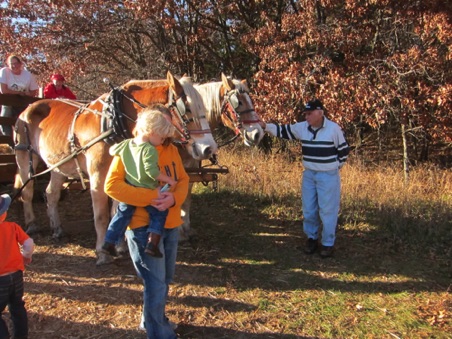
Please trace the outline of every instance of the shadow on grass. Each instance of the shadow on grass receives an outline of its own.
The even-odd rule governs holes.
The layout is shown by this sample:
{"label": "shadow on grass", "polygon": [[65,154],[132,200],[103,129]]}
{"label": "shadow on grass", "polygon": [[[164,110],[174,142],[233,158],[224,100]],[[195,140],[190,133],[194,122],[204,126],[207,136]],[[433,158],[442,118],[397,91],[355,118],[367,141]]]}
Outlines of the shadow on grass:
{"label": "shadow on grass", "polygon": [[[267,293],[275,291],[300,291],[307,290],[372,293],[427,292],[445,291],[450,283],[450,257],[445,246],[449,238],[432,234],[425,238],[409,229],[412,220],[391,207],[369,208],[355,220],[349,211],[344,210],[346,224],[338,228],[335,256],[328,259],[322,259],[316,254],[307,257],[298,247],[304,244],[305,238],[301,228],[301,210],[295,218],[287,217],[285,210],[292,208],[299,197],[290,197],[281,201],[262,200],[254,196],[226,191],[217,193],[205,193],[193,196],[192,213],[192,226],[197,232],[197,240],[180,246],[175,282],[181,286],[198,285],[200,289],[214,286],[213,297],[175,293],[171,298],[175,305],[169,314],[177,322],[174,312],[183,316],[178,332],[182,338],[304,338],[299,336],[268,333],[256,334],[234,330],[213,321],[209,326],[190,326],[189,314],[205,308],[221,314],[259,313],[261,306],[265,308]],[[127,284],[140,284],[128,257],[114,265],[96,268],[94,255],[95,231],[89,217],[71,205],[62,208],[69,235],[67,242],[77,246],[66,249],[66,242],[54,244],[48,234],[34,237],[39,246],[50,246],[46,252],[37,253],[26,275],[26,288],[31,300],[47,293],[55,302],[64,300],[95,304],[105,310],[109,304],[118,307],[123,303],[132,304],[139,313],[143,292],[130,289]],[[144,333],[134,330],[112,329],[107,320],[93,320],[93,324],[77,322],[74,314],[70,320],[32,313],[32,332],[36,337],[61,338],[64,332],[76,339],[78,333],[85,333],[88,327],[97,338],[145,338]],[[262,296],[257,296],[253,304],[238,300],[228,294],[229,287],[233,291],[262,290]],[[387,221],[392,220],[401,220],[395,235]],[[452,220],[448,214],[438,216],[438,220]],[[190,310],[187,314],[177,312],[178,307]],[[367,222],[370,226],[366,228],[359,227],[359,222]],[[33,280],[34,274],[41,276],[39,280]],[[270,219],[268,210],[275,211]],[[367,207],[368,202],[356,202]],[[40,213],[46,218],[44,208]],[[383,210],[384,218],[379,217]]]}
{"label": "shadow on grass", "polygon": [[90,338],[107,339],[113,338],[118,339],[124,338],[125,339],[142,339],[146,337],[145,333],[137,329],[136,330],[112,328],[107,322],[99,324],[71,321],[58,317],[48,316],[44,316],[38,313],[28,312],[29,322],[29,338],[36,338],[57,339],[66,338],[88,338],[88,332]]}
{"label": "shadow on grass", "polygon": [[[45,316],[30,312],[28,313],[30,325],[29,334],[30,338],[62,339],[67,337],[74,338],[86,338],[87,333],[91,334],[90,338],[103,339],[142,339],[146,337],[145,332],[138,329],[133,330],[127,329],[111,328],[107,321],[103,324],[96,324],[81,322],[68,321],[57,317]],[[220,327],[206,327],[180,324],[175,332],[182,338],[211,339],[232,338],[241,339],[269,339],[273,338],[286,339],[314,339],[314,337],[309,337],[269,333],[254,334]]]}
{"label": "shadow on grass", "polygon": [[[398,236],[394,236],[385,224],[378,225],[378,211],[368,211],[367,219],[374,223],[372,228],[365,230],[358,230],[348,227],[338,228],[334,257],[325,259],[320,258],[318,254],[306,255],[298,247],[303,246],[306,238],[302,232],[301,221],[280,218],[268,219],[268,214],[261,212],[273,203],[259,200],[252,196],[225,191],[220,193],[193,195],[191,226],[197,231],[196,241],[181,247],[179,258],[188,265],[180,264],[177,273],[177,281],[182,284],[186,283],[217,286],[231,285],[238,289],[248,289],[259,288],[270,290],[280,290],[313,289],[366,292],[371,293],[389,293],[425,291],[445,291],[450,283],[450,259],[444,246],[444,237],[426,239],[422,242],[419,237],[413,238],[407,230],[399,229]],[[279,202],[283,206],[293,205],[293,201]],[[394,217],[401,218],[400,211],[393,210]],[[330,274],[323,276],[317,272],[326,272]],[[409,227],[408,219],[404,226]],[[205,276],[209,276],[208,283]]]}
{"label": "shadow on grass", "polygon": [[186,325],[180,325],[177,330],[177,333],[181,335],[183,338],[210,339],[214,338],[217,339],[229,339],[233,338],[238,339],[273,339],[271,338],[280,339],[321,339],[317,337],[298,336],[294,335],[269,333],[265,333],[255,334],[228,329],[221,327],[205,327]]}

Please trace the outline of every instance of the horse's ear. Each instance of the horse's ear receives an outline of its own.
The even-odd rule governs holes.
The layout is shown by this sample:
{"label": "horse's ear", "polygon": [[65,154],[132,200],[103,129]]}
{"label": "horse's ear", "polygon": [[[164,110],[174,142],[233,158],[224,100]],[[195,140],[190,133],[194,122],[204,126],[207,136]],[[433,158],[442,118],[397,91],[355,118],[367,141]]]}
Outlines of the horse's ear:
{"label": "horse's ear", "polygon": [[183,88],[179,81],[174,77],[170,71],[168,71],[167,74],[167,80],[169,84],[169,85],[177,95],[178,96],[182,96],[184,92]]}
{"label": "horse's ear", "polygon": [[174,85],[174,77],[170,71],[168,71],[167,74],[167,80],[171,87],[172,86]]}
{"label": "horse's ear", "polygon": [[225,74],[223,72],[221,75],[223,86],[228,90],[226,91],[230,91],[235,88],[235,86],[231,79],[227,78]]}
{"label": "horse's ear", "polygon": [[247,80],[243,79],[245,80],[241,80],[241,83],[245,90],[245,91],[249,92],[249,89]]}

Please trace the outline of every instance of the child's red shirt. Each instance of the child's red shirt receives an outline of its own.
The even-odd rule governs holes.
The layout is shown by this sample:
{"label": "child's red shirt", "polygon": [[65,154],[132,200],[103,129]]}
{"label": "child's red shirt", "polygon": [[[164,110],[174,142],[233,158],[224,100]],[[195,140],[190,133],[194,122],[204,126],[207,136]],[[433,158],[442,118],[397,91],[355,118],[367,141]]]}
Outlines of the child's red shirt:
{"label": "child's red shirt", "polygon": [[0,276],[10,273],[13,273],[19,270],[24,270],[24,264],[22,255],[19,244],[23,245],[26,240],[30,238],[17,223],[5,221],[0,223]]}

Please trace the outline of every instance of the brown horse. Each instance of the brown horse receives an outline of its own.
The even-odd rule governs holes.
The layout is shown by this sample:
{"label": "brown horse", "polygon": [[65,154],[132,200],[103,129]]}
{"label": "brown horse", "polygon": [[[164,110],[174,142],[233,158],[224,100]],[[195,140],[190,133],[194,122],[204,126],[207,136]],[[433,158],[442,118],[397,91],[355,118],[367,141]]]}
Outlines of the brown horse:
{"label": "brown horse", "polygon": [[[235,134],[234,140],[240,136],[246,146],[257,146],[261,141],[265,133],[259,123],[260,118],[256,112],[252,101],[249,95],[249,90],[246,81],[227,78],[223,73],[222,75],[222,81],[194,85],[195,89],[200,93],[207,110],[207,117],[211,130],[214,131],[217,127],[224,126],[232,130]],[[189,185],[189,193],[182,207],[183,213],[182,217],[184,222],[180,230],[180,240],[188,240],[193,234],[190,223],[190,212],[192,184]],[[194,168],[199,166],[199,162],[192,161],[189,167]]]}
{"label": "brown horse", "polygon": [[[98,265],[110,262],[112,258],[100,251],[110,217],[108,198],[103,189],[105,177],[111,161],[106,140],[116,141],[129,137],[137,115],[142,109],[156,103],[166,104],[172,113],[178,136],[179,143],[186,159],[194,159],[199,162],[212,156],[218,150],[205,117],[205,108],[199,94],[188,79],[177,80],[169,71],[166,80],[155,80],[131,81],[92,102],[84,107],[75,101],[57,100],[41,100],[29,106],[20,116],[16,125],[16,157],[22,182],[26,183],[29,177],[35,170],[40,157],[47,165],[51,171],[51,178],[46,190],[48,214],[53,236],[59,238],[63,233],[58,211],[58,203],[62,186],[67,178],[89,179],[97,238],[96,245]],[[23,187],[22,196],[24,207],[25,221],[28,233],[36,232],[39,228],[35,220],[32,204],[33,182],[31,181]],[[28,166],[32,159],[32,169]]]}

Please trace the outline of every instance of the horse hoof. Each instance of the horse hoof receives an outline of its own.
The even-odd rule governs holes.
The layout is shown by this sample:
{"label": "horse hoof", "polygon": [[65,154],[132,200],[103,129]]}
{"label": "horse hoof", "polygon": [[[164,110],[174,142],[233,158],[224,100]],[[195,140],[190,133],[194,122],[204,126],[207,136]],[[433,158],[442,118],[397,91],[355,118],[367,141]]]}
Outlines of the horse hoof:
{"label": "horse hoof", "polygon": [[195,234],[194,234],[190,236],[188,241],[190,241],[188,242],[192,245],[197,245],[199,242],[199,237]]}
{"label": "horse hoof", "polygon": [[116,250],[118,254],[123,254],[128,253],[128,248],[127,243],[126,241],[122,241],[117,245],[116,246]]}
{"label": "horse hoof", "polygon": [[129,258],[129,254],[128,251],[117,251],[118,257],[117,255],[116,259],[121,260]]}
{"label": "horse hoof", "polygon": [[179,239],[179,243],[184,243],[189,242],[187,243],[192,243],[193,238],[196,238],[196,232],[195,230],[188,227],[187,228],[183,227],[181,229],[180,227]]}
{"label": "horse hoof", "polygon": [[184,233],[181,232],[179,235],[179,243],[185,243],[189,242],[189,236],[188,236]]}
{"label": "horse hoof", "polygon": [[40,229],[38,225],[34,223],[30,223],[27,228],[26,233],[31,236],[31,235],[35,235],[39,233],[40,231]]}
{"label": "horse hoof", "polygon": [[114,260],[112,256],[108,254],[98,251],[97,252],[97,257],[96,266],[100,266],[112,263],[114,262]]}
{"label": "horse hoof", "polygon": [[60,229],[61,230],[56,231],[52,234],[52,238],[55,240],[60,240],[65,236],[64,232]]}

